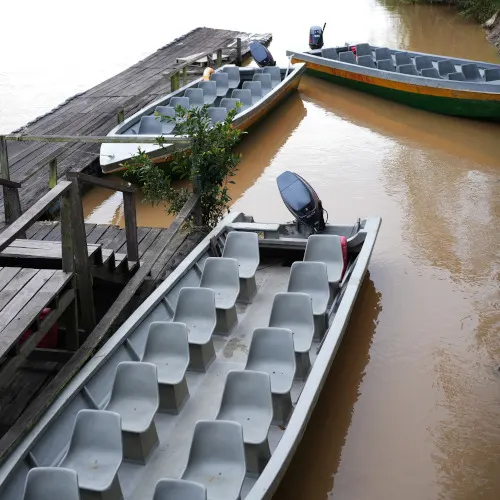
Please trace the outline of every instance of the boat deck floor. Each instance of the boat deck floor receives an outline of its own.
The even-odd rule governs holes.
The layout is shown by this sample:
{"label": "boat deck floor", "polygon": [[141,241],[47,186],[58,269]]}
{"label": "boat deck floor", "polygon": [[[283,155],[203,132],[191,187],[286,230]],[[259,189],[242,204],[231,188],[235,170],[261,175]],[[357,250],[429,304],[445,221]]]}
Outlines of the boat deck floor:
{"label": "boat deck floor", "polygon": [[[254,328],[267,327],[275,293],[286,291],[291,268],[274,259],[270,261],[262,261],[256,274],[257,293],[250,305],[237,304],[238,323],[228,336],[214,335],[216,358],[206,373],[186,372],[190,396],[179,415],[156,413],[155,420],[160,444],[148,459],[146,466],[123,461],[118,474],[125,500],[135,500],[152,499],[157,481],[163,478],[180,478],[187,463],[194,428],[197,421],[214,419],[219,409],[227,373],[231,370],[244,370]],[[284,433],[284,429],[272,424],[269,434],[270,449],[273,453]],[[305,381],[294,381],[292,389],[292,402],[295,404],[299,397]],[[249,492],[256,480],[247,474],[242,488],[242,499]],[[314,363],[319,342],[313,341],[311,352],[311,363]],[[162,320],[155,310],[154,321]],[[136,346],[134,335],[130,338],[132,345]]]}

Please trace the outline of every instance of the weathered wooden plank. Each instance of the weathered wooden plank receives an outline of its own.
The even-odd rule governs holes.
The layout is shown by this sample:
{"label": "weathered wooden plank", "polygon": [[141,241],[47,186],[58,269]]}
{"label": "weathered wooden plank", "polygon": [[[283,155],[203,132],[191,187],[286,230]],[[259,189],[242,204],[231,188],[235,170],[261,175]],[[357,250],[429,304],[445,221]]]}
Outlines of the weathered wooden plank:
{"label": "weathered wooden plank", "polygon": [[79,182],[84,184],[88,184],[93,186],[97,186],[116,191],[120,191],[125,193],[134,193],[137,191],[137,187],[136,187],[129,182],[119,179],[108,179],[89,175],[77,172],[70,172],[65,176],[69,179],[75,179]]}
{"label": "weathered wooden plank", "polygon": [[[51,259],[62,259],[62,247],[60,242],[40,241],[41,245],[23,246],[22,243],[12,244],[1,252],[0,253],[2,257],[16,258]],[[88,256],[91,257],[100,249],[100,245],[88,245]],[[24,240],[30,242],[36,240]]]}
{"label": "weathered wooden plank", "polygon": [[6,267],[4,268],[0,268],[0,291],[2,291],[17,274],[21,271],[21,267]]}
{"label": "weathered wooden plank", "polygon": [[105,231],[97,242],[97,243],[102,245],[104,248],[108,248],[108,246],[111,242],[118,234],[118,233],[123,230],[119,227],[117,226],[109,226],[107,230]]}
{"label": "weathered wooden plank", "polygon": [[[141,243],[151,230],[151,228],[149,227],[138,227],[137,230],[137,238],[139,249],[139,255],[141,254],[140,245]],[[120,247],[115,250],[118,252],[125,253],[126,251],[126,242],[124,242]]]}
{"label": "weathered wooden plank", "polygon": [[58,224],[58,222],[46,221],[38,221],[33,224],[26,232],[26,236],[31,239],[43,240],[48,233],[52,230],[55,224]]}
{"label": "weathered wooden plank", "polygon": [[22,269],[18,268],[13,269],[20,269],[10,281],[10,282],[5,285],[0,293],[0,311],[5,307],[24,285],[32,279],[38,271],[37,269],[32,269],[26,268]]}
{"label": "weathered wooden plank", "polygon": [[[38,249],[50,249],[48,250],[56,249],[60,250],[61,246],[60,241],[34,240],[36,239],[16,239],[10,244],[8,248],[15,248]],[[88,244],[87,246],[89,251],[96,251],[101,245],[95,244]]]}
{"label": "weathered wooden plank", "polygon": [[123,194],[124,208],[125,228],[127,247],[127,252],[128,260],[130,261],[139,262],[139,255],[137,233],[137,225],[135,201],[135,193],[125,192]]}
{"label": "weathered wooden plank", "polygon": [[61,237],[61,229],[60,222],[58,221],[53,224],[53,225],[51,230],[46,233],[43,239],[45,241],[49,242],[53,242],[60,241]]}
{"label": "weathered wooden plank", "polygon": [[108,230],[110,226],[106,224],[97,224],[93,230],[87,235],[87,242],[90,243],[97,243],[104,233]]}
{"label": "weathered wooden plank", "polygon": [[3,191],[3,200],[6,223],[10,224],[19,218],[22,213],[18,189],[20,186],[13,183],[9,183],[10,179],[9,161],[6,142],[4,137],[0,135],[0,177],[3,181],[2,189]]}

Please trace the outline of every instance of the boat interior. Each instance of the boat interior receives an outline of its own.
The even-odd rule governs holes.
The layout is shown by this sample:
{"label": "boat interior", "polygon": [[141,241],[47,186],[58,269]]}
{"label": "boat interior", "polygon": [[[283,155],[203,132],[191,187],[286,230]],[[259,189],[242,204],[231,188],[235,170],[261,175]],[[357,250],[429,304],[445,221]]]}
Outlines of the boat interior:
{"label": "boat interior", "polygon": [[[226,65],[222,69],[211,74],[209,81],[201,81],[195,82],[183,91],[167,98],[153,109],[150,114],[143,115],[130,127],[121,133],[127,135],[168,135],[175,134],[176,120],[161,120],[158,115],[174,118],[177,105],[187,109],[198,108],[208,104],[208,114],[213,125],[214,124],[225,120],[229,111],[235,108],[238,102],[240,106],[236,117],[261,101],[278,85],[282,82],[287,73],[287,69],[274,66],[262,68],[244,68]],[[293,68],[289,68],[288,74],[292,73]]]}
{"label": "boat interior", "polygon": [[247,496],[286,433],[287,424],[329,331],[364,243],[365,219],[353,225],[327,225],[323,233],[310,235],[310,230],[296,224],[265,224],[258,226],[246,221],[229,223],[204,246],[198,247],[167,286],[149,299],[105,345],[68,389],[72,391],[62,407],[56,410],[16,465],[0,495],[3,500],[30,500],[29,491],[45,491],[38,499],[54,500],[65,487],[65,499],[95,500],[236,499]]}
{"label": "boat interior", "polygon": [[[484,67],[472,62],[457,64],[457,60],[447,59],[443,57],[427,55],[418,55],[403,51],[394,50],[384,47],[373,47],[367,43],[335,48],[327,48],[310,52],[315,55],[320,55],[325,58],[389,72],[396,72],[409,75],[456,81],[466,81],[470,82],[500,84],[500,66],[485,63]],[[356,55],[351,49],[356,47]]]}

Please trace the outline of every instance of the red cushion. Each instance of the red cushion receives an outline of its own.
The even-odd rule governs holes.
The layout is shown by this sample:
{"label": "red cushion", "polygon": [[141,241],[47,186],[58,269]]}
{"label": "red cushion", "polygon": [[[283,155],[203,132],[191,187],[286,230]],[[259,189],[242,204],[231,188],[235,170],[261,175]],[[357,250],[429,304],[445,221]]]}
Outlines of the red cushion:
{"label": "red cushion", "polygon": [[[41,340],[37,346],[37,347],[42,348],[48,348],[53,349],[57,348],[58,338],[58,327],[56,322],[47,333]],[[20,338],[20,342],[21,344],[29,338],[33,332],[30,328]],[[51,308],[44,308],[40,315],[40,320],[42,320],[51,312]]]}

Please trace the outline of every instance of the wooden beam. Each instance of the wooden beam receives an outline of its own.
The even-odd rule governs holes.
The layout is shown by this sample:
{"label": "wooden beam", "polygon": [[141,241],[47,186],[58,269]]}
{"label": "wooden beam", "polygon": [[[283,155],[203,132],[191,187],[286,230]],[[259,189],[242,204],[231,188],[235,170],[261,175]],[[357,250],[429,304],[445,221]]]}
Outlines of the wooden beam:
{"label": "wooden beam", "polygon": [[78,172],[67,172],[66,177],[70,180],[77,179],[81,183],[89,184],[93,186],[97,186],[112,190],[124,192],[129,193],[135,193],[137,190],[137,188],[129,182],[124,181],[119,179],[107,179],[99,177],[89,175]]}
{"label": "wooden beam", "polygon": [[17,188],[21,186],[6,185],[10,180],[10,174],[7,144],[4,136],[0,136],[0,178],[2,178],[6,181],[2,184],[3,189],[5,221],[7,224],[11,224],[20,217],[22,213],[18,189]]}
{"label": "wooden beam", "polygon": [[136,217],[135,194],[130,192],[123,192],[125,226],[127,247],[127,256],[129,261],[139,262],[139,254],[137,234],[137,221]]}
{"label": "wooden beam", "polygon": [[3,186],[7,187],[14,188],[18,189],[22,187],[22,184],[17,182],[11,181],[6,179],[0,178],[0,185]]}
{"label": "wooden beam", "polygon": [[[63,142],[86,143],[120,143],[143,144],[157,144],[157,137],[137,136],[80,136],[32,135],[12,134],[10,135],[4,136],[6,140],[13,141],[26,141],[49,142]],[[169,136],[168,141],[170,143],[181,143],[190,144],[190,138],[186,136]]]}
{"label": "wooden beam", "polygon": [[63,181],[37,201],[36,203],[0,234],[0,252],[4,249],[15,239],[38,219],[48,208],[50,204],[70,188],[71,182],[67,181]]}

